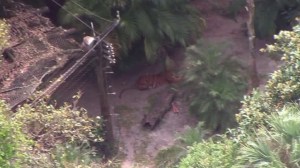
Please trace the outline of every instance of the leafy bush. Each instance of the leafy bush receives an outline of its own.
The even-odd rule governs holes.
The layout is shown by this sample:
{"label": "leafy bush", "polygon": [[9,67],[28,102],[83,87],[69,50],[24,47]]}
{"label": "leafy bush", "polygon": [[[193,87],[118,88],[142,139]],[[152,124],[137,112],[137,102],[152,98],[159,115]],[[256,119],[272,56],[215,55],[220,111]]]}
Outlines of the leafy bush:
{"label": "leafy bush", "polygon": [[25,134],[22,133],[21,129],[21,125],[17,123],[8,116],[11,114],[4,102],[0,100],[0,167],[6,168],[7,167],[18,167],[25,160],[25,156],[24,151],[28,150],[30,143]]}
{"label": "leafy bush", "polygon": [[300,109],[298,104],[287,104],[284,108],[265,117],[266,126],[257,127],[255,133],[251,132],[241,132],[246,139],[239,140],[235,135],[231,134],[232,137],[223,136],[220,141],[211,139],[197,143],[189,148],[187,156],[182,159],[179,164],[179,168],[186,168],[195,167],[199,168],[218,167],[222,168],[243,167],[272,168],[295,167],[300,167],[300,133],[299,129],[300,125]]}
{"label": "leafy bush", "polygon": [[192,128],[191,127],[187,127],[187,128],[183,133],[179,135],[178,139],[183,146],[190,146],[196,143],[203,141],[204,137],[207,133],[208,135],[208,131],[204,130],[203,128],[204,124],[203,122],[199,122],[196,127]]}
{"label": "leafy bush", "polygon": [[52,155],[54,162],[55,167],[67,168],[71,167],[75,167],[90,168],[94,160],[96,154],[88,145],[84,144],[80,146],[79,146],[75,144],[71,144],[67,143],[67,144],[60,145],[55,148],[52,152]]}
{"label": "leafy bush", "polygon": [[175,145],[172,146],[168,148],[160,150],[156,157],[155,158],[155,163],[157,168],[172,168],[176,166],[182,158],[186,156],[187,152],[187,146],[190,146],[196,143],[201,142],[203,141],[204,137],[207,133],[208,132],[203,129],[203,123],[199,122],[197,126],[195,128],[187,127],[187,128],[183,133],[179,135]]}
{"label": "leafy bush", "polygon": [[265,119],[271,111],[270,102],[266,95],[262,92],[258,90],[253,90],[251,94],[252,95],[248,95],[244,96],[244,100],[242,100],[242,107],[240,112],[236,116],[237,121],[239,124],[239,128],[246,132],[251,132],[255,131],[258,127],[264,126],[266,124]]}
{"label": "leafy bush", "polygon": [[6,20],[0,20],[0,50],[1,50],[7,45],[9,37],[9,27],[5,21]]}
{"label": "leafy bush", "polygon": [[300,133],[299,129],[300,125],[300,110],[298,104],[294,104],[292,105],[286,105],[279,113],[274,113],[266,119],[270,128],[265,127],[261,127],[257,130],[256,134],[249,139],[240,150],[238,160],[237,167],[247,165],[247,167],[267,167],[272,168],[276,167],[280,168],[285,167],[300,167],[300,140],[299,142]]}
{"label": "leafy bush", "polygon": [[197,116],[200,120],[204,122],[205,126],[210,129],[219,131],[231,126],[235,123],[234,118],[234,114],[238,112],[239,102],[243,95],[246,84],[241,72],[242,68],[240,64],[229,58],[225,57],[220,50],[213,46],[205,45],[199,40],[197,44],[189,47],[186,52],[186,56],[185,85],[184,85],[188,92],[189,97],[191,100],[190,107],[190,111]]}
{"label": "leafy bush", "polygon": [[4,102],[0,100],[0,167],[39,167],[43,168],[54,167],[75,167],[79,166],[89,168],[94,162],[91,157],[96,154],[92,149],[92,147],[88,145],[90,141],[97,142],[101,142],[101,123],[99,118],[93,119],[88,117],[85,110],[73,110],[70,106],[66,105],[56,110],[52,105],[47,105],[43,102],[34,108],[26,104],[19,108],[14,115],[7,107]]}
{"label": "leafy bush", "polygon": [[[277,42],[273,45],[269,45],[265,51],[282,55],[283,64],[280,69],[271,74],[271,78],[266,85],[265,91],[260,91],[254,90],[251,95],[245,97],[241,111],[237,116],[237,120],[239,124],[238,128],[229,131],[230,137],[224,139],[219,143],[207,143],[213,141],[204,141],[192,146],[186,158],[182,159],[179,165],[183,167],[226,167],[227,164],[230,167],[252,167],[265,168],[300,167],[300,133],[299,129],[300,125],[299,91],[299,83],[300,51],[299,40],[300,26],[296,26],[293,31],[282,31],[276,38]],[[227,155],[227,153],[217,152],[222,150],[226,143],[232,144],[229,150],[232,155]],[[213,152],[205,151],[209,149],[214,149]],[[239,150],[235,149],[239,146]]]}
{"label": "leafy bush", "polygon": [[174,168],[179,162],[186,154],[186,149],[180,146],[175,145],[170,147],[169,147],[165,149],[160,150],[156,157],[155,158],[155,164],[156,168]]}
{"label": "leafy bush", "polygon": [[237,155],[237,149],[238,151],[237,144],[225,138],[224,139],[223,141],[219,141],[207,140],[200,143],[195,144],[189,148],[187,156],[181,160],[178,167],[181,168],[218,168],[232,168],[235,162]]}
{"label": "leafy bush", "polygon": [[300,98],[299,94],[300,92],[300,77],[298,73],[300,70],[300,26],[294,27],[293,31],[281,31],[275,38],[277,42],[273,45],[268,45],[267,49],[263,50],[269,52],[273,54],[281,55],[281,58],[284,63],[280,68],[280,69],[271,74],[271,77],[266,85],[264,92],[259,92],[257,91],[253,92],[251,96],[248,96],[244,99],[243,104],[241,111],[237,116],[239,124],[245,129],[249,128],[256,129],[260,124],[264,125],[263,119],[267,115],[274,112],[281,110],[284,105],[288,103],[294,102],[298,102]]}
{"label": "leafy bush", "polygon": [[46,105],[45,103],[41,103],[41,104],[35,107],[34,108],[28,105],[25,105],[19,108],[15,116],[15,120],[21,124],[23,131],[36,141],[36,147],[42,149],[50,149],[62,143],[67,142],[72,142],[87,143],[90,141],[98,142],[102,141],[101,135],[94,131],[100,128],[100,118],[93,119],[88,117],[85,110],[73,110],[70,106],[66,105],[56,110],[52,105]]}

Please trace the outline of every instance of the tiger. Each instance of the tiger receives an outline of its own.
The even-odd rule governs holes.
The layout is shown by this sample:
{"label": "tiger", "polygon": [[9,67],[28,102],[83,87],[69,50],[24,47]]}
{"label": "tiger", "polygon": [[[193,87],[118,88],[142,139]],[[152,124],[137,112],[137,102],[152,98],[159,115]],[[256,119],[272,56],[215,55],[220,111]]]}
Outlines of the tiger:
{"label": "tiger", "polygon": [[120,91],[119,96],[119,98],[122,98],[122,96],[124,93],[124,92],[129,90],[136,89],[142,91],[156,88],[166,84],[176,83],[180,81],[181,79],[181,77],[177,75],[173,72],[169,71],[165,71],[160,73],[154,74],[150,74],[139,76],[134,85],[124,89]]}

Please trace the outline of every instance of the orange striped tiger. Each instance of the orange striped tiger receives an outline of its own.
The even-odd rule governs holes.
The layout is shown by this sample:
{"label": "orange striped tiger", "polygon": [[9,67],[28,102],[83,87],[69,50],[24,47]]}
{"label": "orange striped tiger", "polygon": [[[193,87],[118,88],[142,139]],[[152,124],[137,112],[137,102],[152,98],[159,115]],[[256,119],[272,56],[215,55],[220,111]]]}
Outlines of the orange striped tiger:
{"label": "orange striped tiger", "polygon": [[157,74],[153,74],[143,75],[138,78],[134,85],[135,86],[131,86],[120,91],[119,98],[121,98],[125,91],[132,90],[132,89],[143,90],[147,90],[159,87],[165,84],[171,83],[175,83],[180,81],[181,79],[181,77],[180,77],[174,73],[169,71],[165,71]]}

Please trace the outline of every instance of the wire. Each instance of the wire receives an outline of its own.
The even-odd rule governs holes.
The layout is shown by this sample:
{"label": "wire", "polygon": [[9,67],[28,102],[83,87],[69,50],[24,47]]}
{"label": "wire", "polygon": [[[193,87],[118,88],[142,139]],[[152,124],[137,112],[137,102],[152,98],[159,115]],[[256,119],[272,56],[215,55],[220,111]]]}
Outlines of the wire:
{"label": "wire", "polygon": [[73,72],[86,60],[90,53],[94,51],[94,50],[108,35],[119,23],[120,21],[119,16],[118,19],[110,26],[103,32],[102,36],[97,38],[97,40],[96,44],[89,49],[81,58],[77,60],[75,64],[73,65],[63,74],[56,80],[52,83],[51,83],[49,87],[47,88],[32,101],[31,106],[36,106],[36,105],[40,100],[42,98],[48,94],[50,93],[50,94],[58,88]]}
{"label": "wire", "polygon": [[[57,5],[62,9],[66,11],[68,13],[72,15],[72,16],[83,24],[90,29],[93,30],[92,27],[91,27],[87,24],[81,19],[71,12],[66,9],[60,4],[55,0],[50,0],[53,2]],[[99,35],[100,34],[102,34],[96,31],[94,32]]]}
{"label": "wire", "polygon": [[69,2],[73,3],[84,10],[85,11],[98,18],[105,21],[110,22],[114,22],[111,20],[107,19],[95,14],[95,13],[83,7],[83,6],[76,2],[72,0],[69,0]]}

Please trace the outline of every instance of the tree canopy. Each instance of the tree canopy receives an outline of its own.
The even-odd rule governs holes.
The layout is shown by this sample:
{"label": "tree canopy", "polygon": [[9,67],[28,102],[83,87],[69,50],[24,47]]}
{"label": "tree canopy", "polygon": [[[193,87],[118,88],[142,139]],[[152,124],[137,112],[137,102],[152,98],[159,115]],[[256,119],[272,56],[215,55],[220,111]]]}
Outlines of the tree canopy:
{"label": "tree canopy", "polygon": [[[111,20],[116,17],[116,11],[120,11],[121,21],[117,30],[111,38],[114,39],[116,44],[119,48],[120,53],[123,55],[128,55],[133,50],[139,50],[136,48],[140,42],[143,53],[137,53],[140,54],[144,54],[148,61],[154,61],[158,56],[162,56],[160,51],[163,48],[170,45],[180,44],[185,47],[189,43],[191,39],[198,36],[201,30],[201,26],[203,23],[196,9],[186,0],[167,0],[163,1],[153,0],[108,0],[92,1],[76,0],[67,2],[65,6],[70,11],[83,18],[91,18],[88,22],[92,20],[92,21],[99,26],[97,28],[101,30],[105,26],[107,21],[102,19],[105,18]],[[70,23],[74,21],[69,14],[63,15],[62,23]]]}

